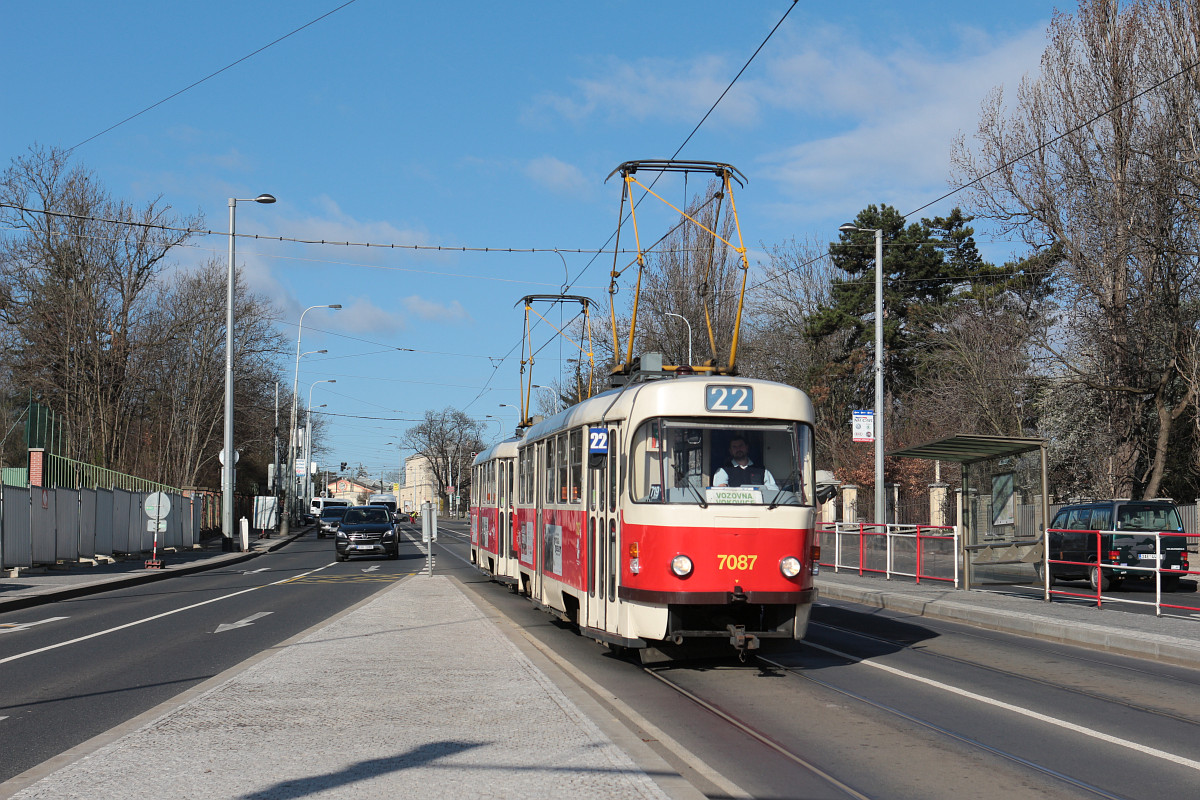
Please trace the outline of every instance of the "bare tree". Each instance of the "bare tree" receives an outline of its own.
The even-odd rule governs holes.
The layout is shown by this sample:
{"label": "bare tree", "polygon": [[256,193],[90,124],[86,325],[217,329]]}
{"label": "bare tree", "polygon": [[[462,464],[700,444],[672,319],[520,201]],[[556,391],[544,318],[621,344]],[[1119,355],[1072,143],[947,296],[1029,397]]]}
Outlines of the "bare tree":
{"label": "bare tree", "polygon": [[171,215],[170,207],[155,200],[140,210],[108,196],[89,172],[69,166],[64,151],[35,148],[13,162],[0,179],[0,199],[8,205],[0,211],[0,223],[10,234],[0,241],[0,322],[6,323],[5,337],[14,381],[31,388],[35,398],[53,407],[70,422],[72,456],[103,466],[124,468],[130,453],[127,421],[135,416],[146,365],[142,354],[163,344],[163,334],[150,324],[154,283],[170,251],[188,237],[177,229],[191,223]]}
{"label": "bare tree", "polygon": [[[1187,244],[1195,225],[1181,191],[1188,168],[1180,158],[1181,112],[1160,94],[1144,90],[1171,78],[1162,70],[1179,59],[1165,52],[1176,44],[1161,36],[1164,13],[1187,6],[1193,24],[1195,3],[1083,0],[1076,15],[1056,14],[1038,76],[1022,81],[1011,109],[999,88],[984,103],[973,152],[961,141],[953,158],[963,182],[974,182],[973,200],[977,214],[997,220],[1004,231],[1019,234],[1037,253],[1056,244],[1063,252],[1056,289],[1064,321],[1040,341],[1064,381],[1092,389],[1085,397],[1101,398],[1113,431],[1108,445],[1115,494],[1156,495],[1163,484],[1175,421],[1194,404],[1195,390],[1180,379],[1179,368],[1197,319],[1195,249]],[[1183,39],[1195,46],[1195,24]]]}
{"label": "bare tree", "polygon": [[406,432],[404,438],[405,447],[414,450],[416,454],[426,457],[435,480],[437,495],[448,500],[447,486],[456,486],[459,496],[466,494],[471,482],[471,465],[476,454],[486,447],[482,436],[482,425],[460,410],[448,407],[440,411],[427,410],[423,421]]}

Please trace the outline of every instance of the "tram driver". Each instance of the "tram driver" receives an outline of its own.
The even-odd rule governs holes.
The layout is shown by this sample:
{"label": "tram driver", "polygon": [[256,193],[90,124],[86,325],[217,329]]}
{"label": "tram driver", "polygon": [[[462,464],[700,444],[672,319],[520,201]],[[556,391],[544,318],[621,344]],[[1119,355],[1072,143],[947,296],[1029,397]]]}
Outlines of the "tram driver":
{"label": "tram driver", "polygon": [[754,463],[749,457],[749,445],[744,436],[736,433],[729,443],[729,459],[713,473],[713,487],[736,487],[746,485],[762,486],[769,489],[778,489],[777,485],[770,471],[763,466]]}

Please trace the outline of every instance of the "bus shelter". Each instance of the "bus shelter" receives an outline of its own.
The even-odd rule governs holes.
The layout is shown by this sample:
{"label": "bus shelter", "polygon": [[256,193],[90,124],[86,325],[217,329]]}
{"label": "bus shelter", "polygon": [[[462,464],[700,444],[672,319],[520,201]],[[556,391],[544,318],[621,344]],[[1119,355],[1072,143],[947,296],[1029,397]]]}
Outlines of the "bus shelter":
{"label": "bus shelter", "polygon": [[959,463],[962,468],[962,486],[959,497],[959,560],[964,590],[988,583],[1009,584],[1034,582],[1037,578],[1035,565],[1043,560],[1044,535],[1048,520],[1047,440],[1039,438],[1016,438],[980,435],[957,435],[952,437],[891,452],[887,455]]}

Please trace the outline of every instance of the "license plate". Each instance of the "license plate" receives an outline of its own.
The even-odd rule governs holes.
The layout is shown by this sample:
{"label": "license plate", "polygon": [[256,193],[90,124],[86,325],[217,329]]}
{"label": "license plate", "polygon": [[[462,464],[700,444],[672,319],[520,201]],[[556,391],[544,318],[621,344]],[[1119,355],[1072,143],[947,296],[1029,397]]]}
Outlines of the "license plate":
{"label": "license plate", "polygon": [[371,545],[356,545],[353,547],[357,550],[373,550],[375,546]]}

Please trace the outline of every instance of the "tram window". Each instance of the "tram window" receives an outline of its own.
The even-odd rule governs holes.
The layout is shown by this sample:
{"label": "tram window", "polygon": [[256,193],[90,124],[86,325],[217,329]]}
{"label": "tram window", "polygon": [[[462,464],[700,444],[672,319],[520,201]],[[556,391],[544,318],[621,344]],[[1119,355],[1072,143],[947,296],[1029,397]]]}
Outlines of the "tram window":
{"label": "tram window", "polygon": [[545,468],[545,503],[550,504],[556,502],[557,488],[555,461],[555,439],[549,438],[542,444]]}
{"label": "tram window", "polygon": [[525,467],[522,470],[521,478],[523,483],[522,498],[522,503],[531,504],[534,502],[534,491],[535,475],[534,471],[535,461],[535,454],[533,448],[526,448],[522,451],[526,459]]}
{"label": "tram window", "polygon": [[568,455],[566,434],[561,433],[556,437],[557,457],[557,502],[562,503],[568,502],[569,483],[568,478]]}
{"label": "tram window", "polygon": [[635,502],[685,504],[810,505],[814,473],[811,426],[795,423],[763,421],[735,425],[685,420],[658,419],[645,421],[633,436],[631,495]]}
{"label": "tram window", "polygon": [[583,435],[581,429],[575,429],[569,432],[568,441],[570,492],[570,503],[575,504],[581,503],[583,477],[582,460],[582,447]]}
{"label": "tram window", "polygon": [[610,512],[615,512],[618,498],[618,468],[620,461],[617,442],[616,430],[610,430],[609,441],[609,460],[608,464],[609,472],[609,508]]}

